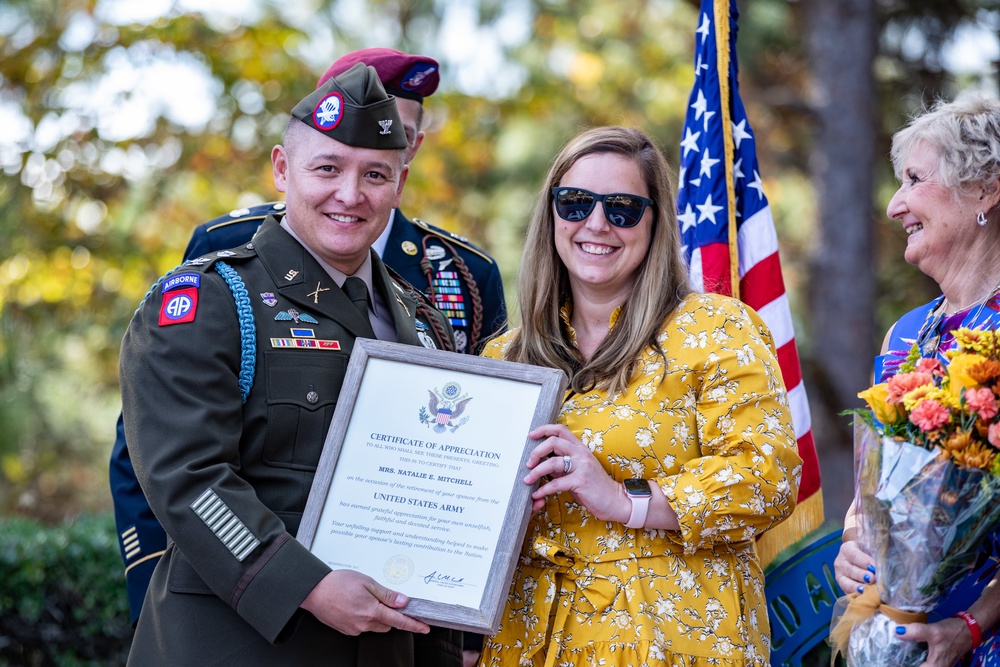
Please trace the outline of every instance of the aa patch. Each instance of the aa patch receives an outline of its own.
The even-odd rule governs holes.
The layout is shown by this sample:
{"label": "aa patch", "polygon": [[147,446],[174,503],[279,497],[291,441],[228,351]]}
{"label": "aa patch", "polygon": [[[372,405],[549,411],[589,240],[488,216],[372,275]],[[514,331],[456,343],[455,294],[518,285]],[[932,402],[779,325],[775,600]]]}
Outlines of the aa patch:
{"label": "aa patch", "polygon": [[198,288],[182,288],[164,294],[159,315],[159,326],[164,326],[194,321],[198,302]]}

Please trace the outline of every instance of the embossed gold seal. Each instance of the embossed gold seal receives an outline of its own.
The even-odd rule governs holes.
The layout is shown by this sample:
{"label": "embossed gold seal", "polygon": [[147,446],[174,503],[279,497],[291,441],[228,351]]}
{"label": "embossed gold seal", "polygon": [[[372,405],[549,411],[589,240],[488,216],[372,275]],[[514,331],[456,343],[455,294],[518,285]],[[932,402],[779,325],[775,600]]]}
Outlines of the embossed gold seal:
{"label": "embossed gold seal", "polygon": [[414,569],[414,565],[412,560],[406,555],[397,555],[388,559],[384,566],[383,572],[387,581],[394,584],[398,584],[403,583],[412,577]]}

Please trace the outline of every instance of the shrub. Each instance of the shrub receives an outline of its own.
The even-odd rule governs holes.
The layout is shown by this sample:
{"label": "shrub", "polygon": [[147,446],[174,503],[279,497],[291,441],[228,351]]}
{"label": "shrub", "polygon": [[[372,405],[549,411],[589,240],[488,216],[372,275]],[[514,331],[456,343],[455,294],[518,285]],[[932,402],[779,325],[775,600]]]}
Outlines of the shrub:
{"label": "shrub", "polygon": [[111,514],[81,518],[55,526],[21,518],[0,519],[0,665],[23,665],[31,667],[103,665],[124,665],[132,635],[122,564],[116,538],[116,530]]}

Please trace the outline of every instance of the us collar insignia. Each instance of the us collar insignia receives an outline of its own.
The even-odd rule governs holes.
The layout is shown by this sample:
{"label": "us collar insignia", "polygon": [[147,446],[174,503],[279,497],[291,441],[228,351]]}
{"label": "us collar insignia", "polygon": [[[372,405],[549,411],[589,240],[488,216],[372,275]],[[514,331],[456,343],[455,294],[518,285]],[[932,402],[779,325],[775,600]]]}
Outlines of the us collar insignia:
{"label": "us collar insignia", "polygon": [[298,324],[302,322],[314,324],[318,324],[318,321],[312,316],[307,313],[302,313],[294,308],[290,308],[286,311],[282,311],[276,314],[275,321],[293,321]]}
{"label": "us collar insignia", "polygon": [[297,270],[291,269],[285,274],[284,278],[289,281],[294,279],[298,274],[299,273]]}

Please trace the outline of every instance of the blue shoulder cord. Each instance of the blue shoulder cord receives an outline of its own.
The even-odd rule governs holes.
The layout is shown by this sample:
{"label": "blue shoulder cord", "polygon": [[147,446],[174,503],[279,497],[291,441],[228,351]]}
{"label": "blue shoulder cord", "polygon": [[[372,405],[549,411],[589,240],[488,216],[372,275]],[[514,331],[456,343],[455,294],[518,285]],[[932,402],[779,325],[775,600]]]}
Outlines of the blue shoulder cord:
{"label": "blue shoulder cord", "polygon": [[[220,261],[215,263],[214,268],[226,282],[233,294],[239,320],[239,324],[241,344],[241,366],[238,383],[244,404],[254,383],[256,357],[255,356],[256,328],[250,300],[244,283],[236,271],[226,263]],[[154,284],[142,299],[136,312],[140,309],[157,285],[165,278],[188,265],[183,264],[169,271]]]}
{"label": "blue shoulder cord", "polygon": [[241,278],[235,270],[226,263],[220,261],[215,263],[214,268],[226,282],[233,294],[238,315],[241,343],[241,369],[239,375],[239,385],[243,402],[245,403],[254,382],[256,352],[255,348],[256,338],[256,331],[253,313],[248,293]]}

